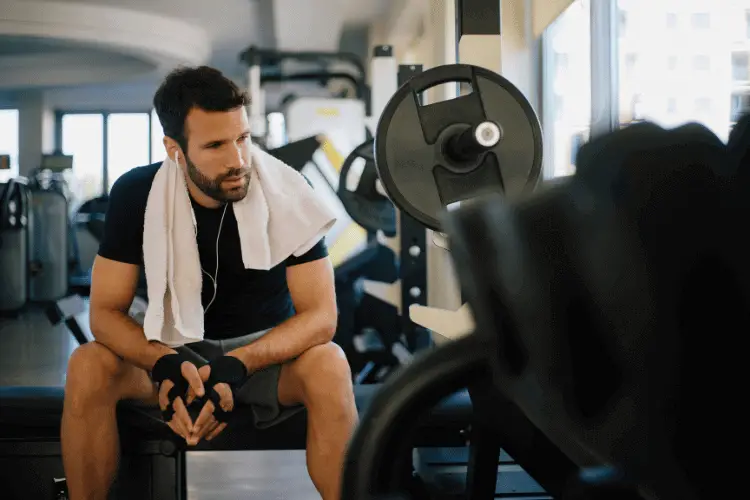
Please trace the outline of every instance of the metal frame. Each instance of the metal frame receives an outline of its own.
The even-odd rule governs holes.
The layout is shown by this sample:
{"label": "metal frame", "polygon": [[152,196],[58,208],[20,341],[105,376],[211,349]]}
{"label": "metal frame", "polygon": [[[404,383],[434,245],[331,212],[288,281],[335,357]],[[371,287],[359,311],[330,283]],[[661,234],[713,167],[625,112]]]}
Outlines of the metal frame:
{"label": "metal frame", "polygon": [[123,114],[145,114],[149,117],[148,139],[149,163],[153,155],[151,138],[153,129],[153,123],[152,108],[146,111],[139,109],[128,111],[114,111],[94,109],[91,110],[61,109],[54,110],[55,118],[54,136],[55,140],[55,150],[58,151],[62,150],[62,120],[65,115],[99,115],[103,117],[102,138],[102,194],[108,193],[109,178],[108,159],[108,118],[110,115]]}
{"label": "metal frame", "polygon": [[613,131],[619,127],[619,89],[617,33],[617,0],[598,1],[594,0],[590,2],[591,74],[591,112],[590,137],[599,136]]}
{"label": "metal frame", "polygon": [[[402,328],[408,350],[413,353],[422,348],[427,347],[420,341],[429,337],[425,329],[411,321],[409,314],[409,308],[411,304],[427,305],[427,242],[425,226],[401,211],[398,215],[398,232],[400,240],[399,258],[399,278],[401,282]],[[423,69],[423,65],[400,65],[398,69],[398,87],[402,86],[413,77],[421,73]],[[416,297],[411,294],[412,289],[421,291]],[[412,252],[412,247],[419,250]]]}

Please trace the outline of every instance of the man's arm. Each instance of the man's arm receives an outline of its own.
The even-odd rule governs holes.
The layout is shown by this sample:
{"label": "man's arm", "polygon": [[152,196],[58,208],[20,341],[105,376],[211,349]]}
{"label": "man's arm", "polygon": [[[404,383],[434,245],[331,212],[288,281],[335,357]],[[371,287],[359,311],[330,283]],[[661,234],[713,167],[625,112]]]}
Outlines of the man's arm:
{"label": "man's arm", "polygon": [[250,373],[270,365],[282,363],[300,355],[311,347],[329,342],[333,339],[337,323],[337,310],[333,270],[330,260],[326,257],[287,268],[287,283],[296,311],[295,315],[274,328],[261,338],[247,346],[242,347],[227,354],[242,360]]}
{"label": "man's arm", "polygon": [[97,256],[94,261],[90,299],[90,324],[92,332],[97,341],[107,347],[126,361],[149,371],[160,357],[175,351],[162,344],[148,342],[142,327],[129,316],[128,312],[136,291],[139,274],[139,266],[116,261]]}

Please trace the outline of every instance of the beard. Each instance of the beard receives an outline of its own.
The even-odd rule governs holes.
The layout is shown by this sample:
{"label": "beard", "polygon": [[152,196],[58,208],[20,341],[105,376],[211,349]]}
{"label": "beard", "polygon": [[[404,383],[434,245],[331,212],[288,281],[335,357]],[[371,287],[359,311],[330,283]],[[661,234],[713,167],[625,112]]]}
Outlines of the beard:
{"label": "beard", "polygon": [[[185,155],[188,176],[200,191],[211,198],[222,203],[231,202],[236,202],[244,199],[248,191],[250,179],[250,168],[247,166],[240,168],[231,170],[219,176],[215,180],[204,175],[194,163]],[[243,181],[241,186],[228,189],[223,188],[222,184],[226,179],[231,177],[242,177]]]}

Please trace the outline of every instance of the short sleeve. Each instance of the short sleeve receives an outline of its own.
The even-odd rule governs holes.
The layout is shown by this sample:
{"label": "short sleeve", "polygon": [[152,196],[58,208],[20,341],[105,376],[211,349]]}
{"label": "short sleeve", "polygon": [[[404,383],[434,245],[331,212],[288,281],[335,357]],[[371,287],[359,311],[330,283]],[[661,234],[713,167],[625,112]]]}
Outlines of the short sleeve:
{"label": "short sleeve", "polygon": [[118,179],[114,184],[110,193],[109,204],[106,212],[103,239],[100,243],[98,255],[108,259],[125,263],[138,265],[142,264],[142,250],[145,203],[148,193],[144,196],[139,182],[131,176],[127,174]]}
{"label": "short sleeve", "polygon": [[[292,266],[306,263],[325,258],[329,255],[327,246],[325,242],[325,237],[316,243],[308,252],[298,257],[291,256],[286,260],[287,266]],[[314,189],[313,183],[304,175],[300,173],[307,183]]]}
{"label": "short sleeve", "polygon": [[292,266],[306,263],[325,258],[329,255],[326,243],[324,238],[317,243],[307,252],[299,257],[291,256],[286,260],[287,266]]}

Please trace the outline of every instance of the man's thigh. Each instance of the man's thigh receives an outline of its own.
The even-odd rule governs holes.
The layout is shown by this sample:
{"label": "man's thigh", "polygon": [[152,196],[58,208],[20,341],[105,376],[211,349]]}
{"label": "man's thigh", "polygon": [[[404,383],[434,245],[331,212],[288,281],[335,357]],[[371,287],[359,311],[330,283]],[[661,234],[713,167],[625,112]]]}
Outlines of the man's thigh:
{"label": "man's thigh", "polygon": [[[256,427],[263,429],[276,425],[293,416],[304,409],[300,401],[293,398],[284,398],[283,404],[280,400],[279,390],[282,373],[287,365],[294,360],[290,360],[284,363],[265,367],[252,373],[245,383],[238,389],[235,395],[238,403],[250,406],[254,414]],[[236,349],[253,343],[268,333],[270,329],[253,333],[240,337],[219,341],[209,341],[212,345],[218,342],[220,349],[218,355],[225,354]],[[208,343],[204,342],[196,352],[206,356],[203,350]],[[217,356],[215,352],[209,352],[211,357]],[[210,350],[215,351],[215,347]]]}
{"label": "man's thigh", "polygon": [[121,365],[117,377],[117,391],[121,400],[135,400],[150,404],[158,404],[158,394],[155,386],[146,371],[121,359]]}

